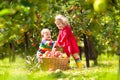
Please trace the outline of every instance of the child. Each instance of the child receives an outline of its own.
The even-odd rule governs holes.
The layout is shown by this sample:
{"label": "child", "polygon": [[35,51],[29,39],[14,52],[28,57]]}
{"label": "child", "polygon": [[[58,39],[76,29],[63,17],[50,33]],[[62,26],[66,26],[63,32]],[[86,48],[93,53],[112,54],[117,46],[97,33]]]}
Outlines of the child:
{"label": "child", "polygon": [[73,34],[69,24],[68,23],[67,18],[62,15],[60,15],[60,14],[56,16],[55,19],[55,23],[59,30],[59,32],[58,36],[57,41],[54,45],[54,47],[58,45],[59,47],[60,45],[65,53],[66,51],[66,53],[69,58],[71,54],[72,55],[77,65],[77,67],[81,69],[82,67],[82,66],[79,55],[78,52],[79,54],[79,49],[77,44],[76,41],[76,40]]}
{"label": "child", "polygon": [[50,30],[46,28],[44,29],[42,29],[41,34],[42,38],[41,42],[39,46],[39,48],[37,52],[38,63],[39,61],[40,63],[40,55],[41,57],[43,53],[44,55],[44,53],[52,50],[53,46],[53,45],[55,42],[56,41],[52,41],[51,36]]}

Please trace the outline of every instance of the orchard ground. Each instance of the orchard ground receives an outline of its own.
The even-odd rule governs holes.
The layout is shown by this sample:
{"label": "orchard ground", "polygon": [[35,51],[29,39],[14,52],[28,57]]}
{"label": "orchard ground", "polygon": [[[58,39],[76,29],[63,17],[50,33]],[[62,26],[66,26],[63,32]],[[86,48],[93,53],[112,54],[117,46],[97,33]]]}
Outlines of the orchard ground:
{"label": "orchard ground", "polygon": [[103,55],[103,54],[98,57],[98,65],[96,66],[93,65],[93,61],[90,61],[90,68],[86,68],[85,65],[85,59],[84,57],[82,61],[83,65],[83,69],[81,70],[80,70],[76,68],[75,69],[76,65],[72,57],[71,59],[71,63],[70,64],[72,68],[68,70],[64,71],[57,72],[53,71],[54,72],[46,71],[42,71],[40,70],[32,72],[28,71],[25,64],[25,59],[20,58],[19,55],[16,59],[16,62],[14,63],[9,63],[9,62],[8,58],[6,58],[2,60],[0,60],[0,80],[120,80],[120,74],[118,72],[119,63],[118,61],[119,59],[117,55]]}

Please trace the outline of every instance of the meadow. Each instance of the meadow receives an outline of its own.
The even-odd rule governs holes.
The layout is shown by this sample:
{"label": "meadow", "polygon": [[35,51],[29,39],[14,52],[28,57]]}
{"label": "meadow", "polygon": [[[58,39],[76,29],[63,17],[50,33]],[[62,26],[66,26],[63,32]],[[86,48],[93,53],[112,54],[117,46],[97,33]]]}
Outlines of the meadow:
{"label": "meadow", "polygon": [[93,65],[93,61],[90,61],[90,67],[88,68],[85,67],[85,60],[83,57],[82,64],[83,62],[83,66],[82,70],[77,69],[75,63],[73,59],[71,57],[71,64],[70,62],[71,68],[71,69],[64,71],[58,71],[60,72],[52,71],[54,72],[48,71],[44,71],[40,70],[34,71],[29,71],[26,67],[25,59],[21,58],[22,57],[17,56],[16,61],[17,62],[11,63],[10,64],[8,58],[6,58],[2,60],[0,60],[0,80],[120,80],[120,73],[118,71],[119,65],[118,58],[119,60],[118,56],[114,55],[108,55],[110,56],[104,55],[100,55],[98,58],[98,65],[96,66]]}

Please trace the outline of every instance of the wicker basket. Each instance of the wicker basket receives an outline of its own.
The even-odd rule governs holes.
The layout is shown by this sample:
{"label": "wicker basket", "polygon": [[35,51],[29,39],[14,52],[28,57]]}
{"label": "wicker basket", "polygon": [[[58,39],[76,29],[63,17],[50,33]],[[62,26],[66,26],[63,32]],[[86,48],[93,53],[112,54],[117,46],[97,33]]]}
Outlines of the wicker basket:
{"label": "wicker basket", "polygon": [[42,59],[42,63],[39,65],[41,65],[41,69],[46,71],[47,70],[51,69],[56,70],[56,69],[67,70],[68,68],[68,66],[69,58],[40,58]]}

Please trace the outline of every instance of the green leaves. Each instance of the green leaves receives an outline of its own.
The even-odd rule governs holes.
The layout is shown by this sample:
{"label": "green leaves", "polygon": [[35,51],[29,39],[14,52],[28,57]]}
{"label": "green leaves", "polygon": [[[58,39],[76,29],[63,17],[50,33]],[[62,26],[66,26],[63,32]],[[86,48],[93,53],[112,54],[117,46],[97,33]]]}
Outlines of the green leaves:
{"label": "green leaves", "polygon": [[7,9],[2,9],[0,12],[0,16],[9,15],[15,14],[16,11],[13,9],[9,9],[5,8]]}
{"label": "green leaves", "polygon": [[[74,33],[76,37],[80,40],[80,36],[84,33],[88,35],[87,31],[90,31],[91,35],[96,38],[95,39],[94,41],[97,47],[98,46],[98,50],[101,48],[99,47],[108,46],[110,45],[101,45],[105,38],[106,39],[111,40],[111,42],[115,40],[111,39],[112,38],[116,39],[116,36],[118,36],[120,33],[120,15],[119,17],[120,11],[120,7],[119,9],[120,3],[117,1],[116,5],[117,3],[117,8],[113,6],[109,6],[106,8],[110,7],[112,11],[108,10],[106,10],[106,12],[102,13],[104,12],[99,13],[95,12],[93,8],[93,4],[94,0],[58,0],[60,1],[54,0],[20,0],[14,1],[16,0],[4,1],[2,0],[0,6],[0,45],[3,45],[10,42],[12,40],[16,42],[17,41],[23,44],[20,46],[23,47],[24,41],[24,33],[27,33],[28,37],[28,39],[30,38],[34,38],[34,42],[38,43],[38,45],[41,38],[40,33],[39,33],[42,28],[49,28],[52,32],[52,38],[56,40],[58,32],[58,30],[55,24],[54,23],[54,19],[56,14],[62,14],[66,16],[67,16],[68,19]],[[30,40],[29,39],[29,44],[33,43]],[[97,36],[99,36],[102,38],[97,39]],[[29,36],[29,33],[32,33],[32,36]],[[115,1],[117,0],[111,0],[110,2],[113,3],[111,2]],[[118,40],[119,40],[119,36],[117,39]],[[104,48],[100,49],[103,50]],[[110,40],[109,42],[108,44],[110,43]],[[30,48],[32,47],[30,46],[29,46]]]}

